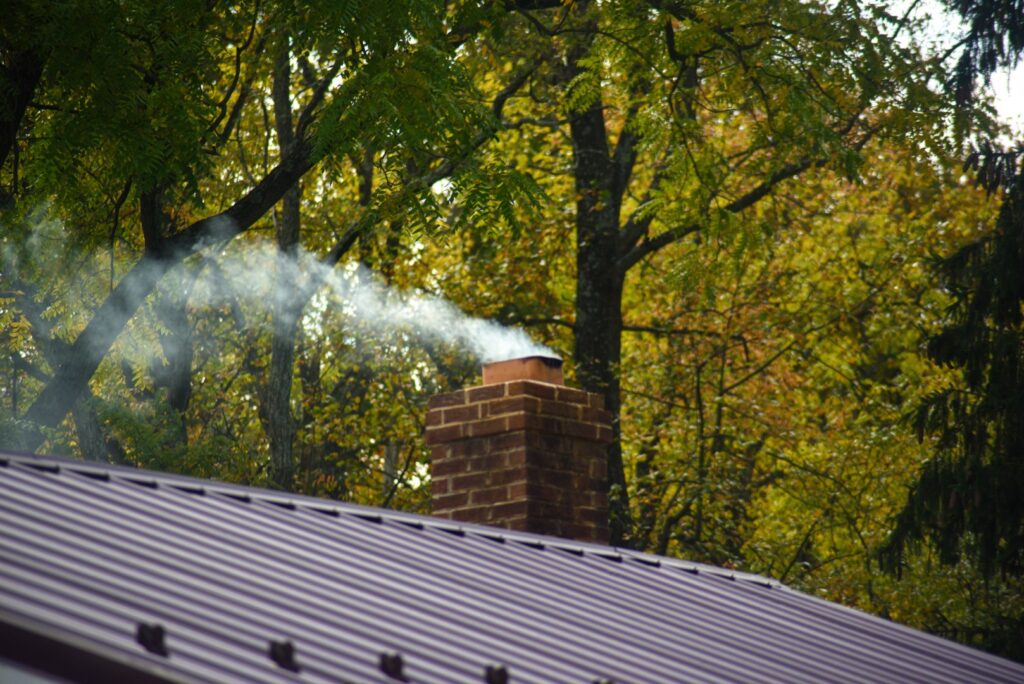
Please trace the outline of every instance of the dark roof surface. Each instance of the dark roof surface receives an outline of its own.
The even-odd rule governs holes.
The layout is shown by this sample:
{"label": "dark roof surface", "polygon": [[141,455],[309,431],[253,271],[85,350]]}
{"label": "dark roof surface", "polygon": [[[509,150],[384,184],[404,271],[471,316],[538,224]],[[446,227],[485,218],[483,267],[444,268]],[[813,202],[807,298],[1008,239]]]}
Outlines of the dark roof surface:
{"label": "dark roof surface", "polygon": [[[0,658],[45,666],[41,658],[63,659],[66,674],[101,661],[151,676],[153,680],[272,682],[502,682],[595,682],[851,682],[1024,681],[1023,666],[801,593],[763,578],[640,553],[182,477],[53,458],[0,454]],[[404,681],[382,672],[382,654],[394,673],[401,669]]]}

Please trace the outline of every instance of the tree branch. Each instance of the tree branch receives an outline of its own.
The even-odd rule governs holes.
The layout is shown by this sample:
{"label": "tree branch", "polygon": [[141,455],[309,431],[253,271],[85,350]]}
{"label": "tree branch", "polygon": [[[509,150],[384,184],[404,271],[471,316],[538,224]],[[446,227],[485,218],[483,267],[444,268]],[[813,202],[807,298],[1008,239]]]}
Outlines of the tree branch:
{"label": "tree branch", "polygon": [[[775,173],[771,177],[740,197],[727,204],[723,209],[731,213],[738,213],[748,208],[769,194],[779,183],[802,173],[809,168],[825,166],[827,159],[812,160],[805,158],[799,161],[788,164]],[[620,269],[624,272],[649,255],[701,229],[700,223],[690,223],[673,228],[641,242],[628,251],[620,260]]]}

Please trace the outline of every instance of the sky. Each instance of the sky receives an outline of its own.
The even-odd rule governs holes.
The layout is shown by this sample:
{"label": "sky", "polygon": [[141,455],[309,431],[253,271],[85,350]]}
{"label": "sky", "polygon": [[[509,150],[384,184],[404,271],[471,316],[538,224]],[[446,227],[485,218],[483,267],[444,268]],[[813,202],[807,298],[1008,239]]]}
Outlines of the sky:
{"label": "sky", "polygon": [[[924,35],[912,36],[930,45],[939,53],[963,35],[963,24],[958,15],[946,9],[940,0],[892,0],[891,9],[896,15],[900,15],[912,6],[915,14],[922,14],[928,17],[924,29]],[[998,71],[991,76],[991,90],[997,110],[1004,121],[1012,126],[1017,134],[1024,134],[1024,60],[1015,69]]]}
{"label": "sky", "polygon": [[995,102],[1001,117],[1013,126],[1016,132],[1024,134],[1024,63],[1020,63],[1013,72],[998,72],[992,76],[992,86],[995,97]]}

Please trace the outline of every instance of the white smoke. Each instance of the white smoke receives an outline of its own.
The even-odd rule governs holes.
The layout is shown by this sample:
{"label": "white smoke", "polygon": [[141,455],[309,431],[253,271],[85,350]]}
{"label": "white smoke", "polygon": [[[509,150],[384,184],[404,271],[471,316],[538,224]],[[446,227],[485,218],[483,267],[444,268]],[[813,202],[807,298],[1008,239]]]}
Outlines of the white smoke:
{"label": "white smoke", "polygon": [[[360,322],[371,333],[405,332],[426,342],[451,344],[464,349],[484,363],[532,355],[557,356],[551,349],[534,341],[522,330],[503,326],[493,321],[469,316],[449,301],[437,296],[414,290],[406,291],[390,288],[361,265],[329,267],[312,254],[300,250],[296,256],[283,255],[271,245],[250,247],[236,254],[225,250],[216,260],[218,269],[230,283],[234,292],[256,305],[269,307],[281,297],[294,296],[279,286],[281,280],[294,283],[299,287],[322,290],[329,294],[328,300],[342,306],[345,314]],[[217,300],[216,287],[203,288],[201,282],[193,294],[193,299]]]}

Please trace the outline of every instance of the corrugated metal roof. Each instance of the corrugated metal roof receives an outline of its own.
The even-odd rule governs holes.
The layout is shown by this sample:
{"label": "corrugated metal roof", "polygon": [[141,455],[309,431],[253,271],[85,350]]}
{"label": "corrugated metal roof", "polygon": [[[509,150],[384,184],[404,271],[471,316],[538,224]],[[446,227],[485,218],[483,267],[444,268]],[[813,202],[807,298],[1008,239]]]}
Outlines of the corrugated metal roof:
{"label": "corrugated metal roof", "polygon": [[[626,682],[1024,682],[1023,666],[801,593],[764,578],[641,553],[183,477],[59,459],[0,454],[0,622],[21,647],[96,656],[161,680],[271,682]],[[0,659],[20,660],[0,644]]]}

